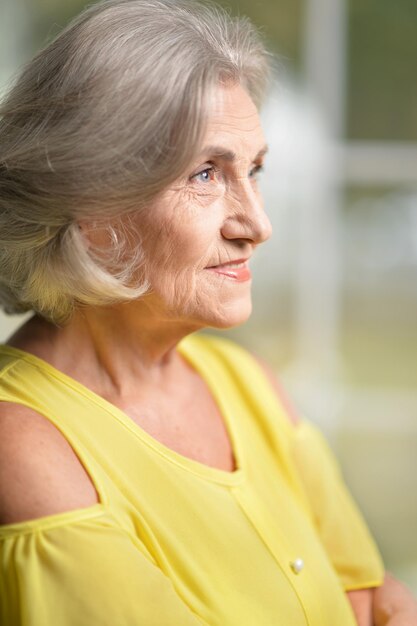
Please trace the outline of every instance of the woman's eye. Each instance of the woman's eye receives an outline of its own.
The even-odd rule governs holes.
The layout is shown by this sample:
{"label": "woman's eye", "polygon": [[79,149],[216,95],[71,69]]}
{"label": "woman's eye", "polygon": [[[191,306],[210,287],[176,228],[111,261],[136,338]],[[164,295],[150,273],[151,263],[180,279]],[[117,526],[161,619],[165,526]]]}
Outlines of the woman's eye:
{"label": "woman's eye", "polygon": [[[209,183],[215,180],[218,175],[218,170],[215,166],[210,166],[191,176],[191,180],[195,180],[199,182]],[[263,165],[259,164],[252,168],[249,172],[249,179],[256,179],[258,174],[263,171]]]}
{"label": "woman's eye", "polygon": [[252,169],[249,174],[249,177],[252,178],[256,178],[258,174],[262,172],[264,168],[263,165],[259,164],[252,168]]}
{"label": "woman's eye", "polygon": [[210,182],[214,180],[216,171],[214,167],[210,167],[206,168],[192,176],[192,180],[196,180],[203,183]]}

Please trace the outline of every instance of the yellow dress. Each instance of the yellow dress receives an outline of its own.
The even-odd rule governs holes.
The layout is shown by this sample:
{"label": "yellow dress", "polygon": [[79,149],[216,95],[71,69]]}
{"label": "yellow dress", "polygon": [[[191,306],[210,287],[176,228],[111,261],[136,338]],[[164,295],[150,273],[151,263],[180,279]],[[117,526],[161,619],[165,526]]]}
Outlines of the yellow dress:
{"label": "yellow dress", "polygon": [[237,468],[233,473],[213,468],[175,452],[149,435],[122,411],[40,359],[13,348],[0,347],[0,400],[22,403],[46,417],[63,433],[87,470],[100,496],[98,505],[0,527],[0,626],[343,626],[354,626],[355,620],[344,590],[380,585],[384,570],[377,548],[344,485],[334,459],[319,432],[305,419],[294,428],[258,363],[247,352],[228,340],[196,335],[185,338],[177,349],[204,378],[219,406],[232,443]]}

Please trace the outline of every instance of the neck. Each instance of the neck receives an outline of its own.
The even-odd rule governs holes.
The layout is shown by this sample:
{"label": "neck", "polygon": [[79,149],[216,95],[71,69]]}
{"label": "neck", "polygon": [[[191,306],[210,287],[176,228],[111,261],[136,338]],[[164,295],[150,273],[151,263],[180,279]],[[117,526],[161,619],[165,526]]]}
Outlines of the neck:
{"label": "neck", "polygon": [[139,383],[146,385],[159,384],[177,367],[179,358],[176,349],[178,342],[185,336],[196,330],[198,326],[156,316],[136,303],[97,308],[88,307],[75,313],[69,323],[63,327],[57,327],[39,317],[35,316],[10,339],[9,343],[33,353],[47,361],[58,369],[106,395],[122,395],[131,393]]}

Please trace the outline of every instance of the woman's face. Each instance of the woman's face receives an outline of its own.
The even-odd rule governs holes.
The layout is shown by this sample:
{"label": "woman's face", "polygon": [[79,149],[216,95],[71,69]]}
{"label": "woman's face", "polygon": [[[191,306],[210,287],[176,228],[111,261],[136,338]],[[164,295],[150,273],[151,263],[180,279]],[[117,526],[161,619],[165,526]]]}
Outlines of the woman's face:
{"label": "woman's face", "polygon": [[152,291],[140,301],[163,319],[182,321],[196,327],[210,326],[220,328],[230,327],[244,322],[251,313],[251,286],[250,259],[256,247],[271,236],[271,225],[263,209],[257,178],[263,163],[266,146],[257,110],[247,92],[240,86],[218,87],[200,155],[189,167],[184,176],[169,187],[140,219],[147,277]]}

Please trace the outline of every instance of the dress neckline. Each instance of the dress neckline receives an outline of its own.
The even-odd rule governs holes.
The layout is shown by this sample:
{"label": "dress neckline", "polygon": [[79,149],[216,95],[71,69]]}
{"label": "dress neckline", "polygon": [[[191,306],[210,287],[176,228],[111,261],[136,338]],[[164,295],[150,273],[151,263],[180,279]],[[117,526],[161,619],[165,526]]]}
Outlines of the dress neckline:
{"label": "dress neckline", "polygon": [[169,447],[151,435],[121,409],[72,377],[64,373],[43,359],[19,348],[3,344],[0,348],[2,352],[16,356],[63,383],[105,410],[144,443],[166,459],[178,466],[204,479],[228,486],[234,486],[240,484],[243,480],[245,475],[241,444],[235,426],[236,416],[233,409],[233,404],[228,396],[219,391],[217,382],[209,366],[201,356],[201,351],[199,337],[188,336],[178,343],[176,350],[201,377],[207,386],[217,406],[229,438],[236,467],[233,471],[229,471],[214,467],[182,454]]}

